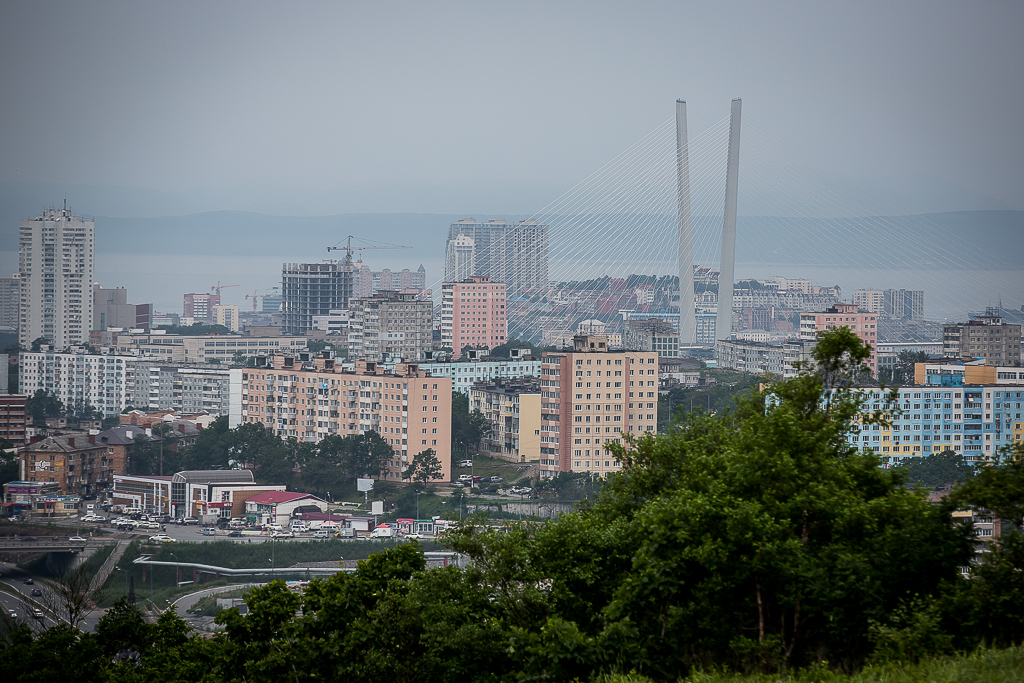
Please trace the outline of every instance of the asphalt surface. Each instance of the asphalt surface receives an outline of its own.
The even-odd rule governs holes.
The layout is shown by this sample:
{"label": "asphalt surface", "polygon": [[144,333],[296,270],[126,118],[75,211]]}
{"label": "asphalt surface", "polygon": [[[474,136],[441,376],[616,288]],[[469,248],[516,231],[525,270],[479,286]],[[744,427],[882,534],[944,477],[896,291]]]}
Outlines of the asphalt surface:
{"label": "asphalt surface", "polygon": [[[17,614],[17,622],[26,623],[35,629],[47,628],[59,622],[45,609],[48,602],[45,596],[48,591],[45,581],[34,577],[34,585],[27,585],[23,582],[29,575],[10,565],[5,563],[0,565],[0,581],[16,591],[18,595],[14,595],[4,590],[0,590],[0,601],[5,611],[14,610]],[[81,626],[83,630],[94,631],[99,619],[103,612],[98,610],[88,615],[84,620]],[[32,617],[32,611],[37,605],[44,611],[44,618],[38,619]],[[44,597],[31,597],[30,592],[36,588],[44,591]]]}

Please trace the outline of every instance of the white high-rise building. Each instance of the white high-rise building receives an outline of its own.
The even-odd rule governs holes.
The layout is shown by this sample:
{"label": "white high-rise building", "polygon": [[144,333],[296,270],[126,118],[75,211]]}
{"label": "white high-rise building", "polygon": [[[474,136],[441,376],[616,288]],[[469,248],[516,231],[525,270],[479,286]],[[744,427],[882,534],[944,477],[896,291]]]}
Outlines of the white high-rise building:
{"label": "white high-rise building", "polygon": [[94,220],[81,220],[66,208],[46,210],[35,219],[19,221],[19,269],[20,273],[19,344],[28,349],[35,339],[44,338],[59,350],[77,344],[88,342],[93,316],[94,242]]}
{"label": "white high-rise building", "polygon": [[448,241],[446,259],[446,282],[461,282],[471,277],[474,273],[474,239],[467,235],[458,235],[455,239]]}
{"label": "white high-rise building", "polygon": [[[548,225],[532,220],[513,222],[505,220],[490,220],[480,223],[470,217],[451,224],[446,249],[446,256],[460,237],[472,238],[472,272],[467,275],[488,275],[492,281],[506,283],[509,296],[519,296],[528,289],[548,287]],[[446,262],[445,282],[460,282],[465,280],[448,267]]]}
{"label": "white high-rise building", "polygon": [[882,290],[870,289],[858,289],[853,292],[853,303],[856,304],[861,311],[873,313],[882,313],[884,309],[884,294]]}

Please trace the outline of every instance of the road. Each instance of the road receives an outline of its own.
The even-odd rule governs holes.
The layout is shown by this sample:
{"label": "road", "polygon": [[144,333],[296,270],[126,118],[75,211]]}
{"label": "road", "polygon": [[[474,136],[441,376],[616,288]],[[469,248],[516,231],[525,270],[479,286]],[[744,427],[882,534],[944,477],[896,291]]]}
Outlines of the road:
{"label": "road", "polygon": [[[37,629],[56,625],[58,623],[45,607],[53,601],[47,599],[49,590],[45,582],[41,580],[35,580],[33,585],[27,585],[23,582],[29,575],[11,565],[5,563],[0,565],[0,581],[16,591],[17,595],[13,595],[5,590],[0,590],[0,602],[5,610],[13,610],[18,613],[18,623],[27,623]],[[81,625],[82,630],[94,631],[103,611],[97,610],[88,615]],[[41,607],[45,615],[43,619],[36,619],[31,616],[32,610],[38,606]],[[31,589],[39,589],[45,594],[41,597],[31,597]]]}

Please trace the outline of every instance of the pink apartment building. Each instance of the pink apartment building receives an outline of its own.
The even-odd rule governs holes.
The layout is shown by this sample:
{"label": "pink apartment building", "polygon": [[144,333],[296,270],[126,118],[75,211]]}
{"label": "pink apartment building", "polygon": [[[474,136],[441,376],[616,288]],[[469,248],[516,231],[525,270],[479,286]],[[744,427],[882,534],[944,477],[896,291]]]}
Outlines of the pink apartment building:
{"label": "pink apartment building", "polygon": [[871,354],[868,360],[868,365],[873,375],[877,375],[877,314],[872,312],[861,312],[857,304],[847,304],[839,303],[822,312],[805,312],[800,314],[800,340],[805,341],[814,341],[817,337],[817,332],[840,327],[847,327],[857,336],[871,346]]}
{"label": "pink apartment building", "polygon": [[507,331],[506,304],[506,284],[491,282],[490,276],[473,276],[460,282],[442,284],[442,320],[441,325],[442,343],[453,348],[453,357],[458,360],[465,346],[492,348],[505,343]]}

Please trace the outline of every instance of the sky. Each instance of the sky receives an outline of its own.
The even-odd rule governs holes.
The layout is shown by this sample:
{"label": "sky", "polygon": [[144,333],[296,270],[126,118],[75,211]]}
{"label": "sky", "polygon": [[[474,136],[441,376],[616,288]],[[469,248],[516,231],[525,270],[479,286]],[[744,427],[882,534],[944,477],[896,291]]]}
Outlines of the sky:
{"label": "sky", "polygon": [[[69,187],[135,188],[175,198],[150,212],[234,209],[286,215],[388,212],[532,214],[673,115],[674,99],[687,99],[692,130],[726,117],[731,97],[743,97],[745,117],[859,181],[892,192],[913,210],[1024,209],[1024,134],[1020,125],[1024,94],[1024,2],[980,2],[527,2],[76,2],[3,2],[0,10],[0,183]],[[77,207],[90,214],[89,198],[79,189]]]}

